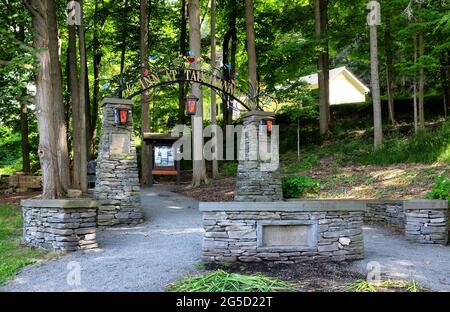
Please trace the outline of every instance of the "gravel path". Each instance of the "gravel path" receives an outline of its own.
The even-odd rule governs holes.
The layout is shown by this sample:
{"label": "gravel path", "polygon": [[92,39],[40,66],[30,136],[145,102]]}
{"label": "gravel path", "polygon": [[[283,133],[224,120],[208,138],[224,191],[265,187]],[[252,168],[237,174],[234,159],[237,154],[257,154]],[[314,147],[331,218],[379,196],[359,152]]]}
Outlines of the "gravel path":
{"label": "gravel path", "polygon": [[[76,252],[63,257],[36,265],[25,267],[17,276],[4,287],[0,287],[0,291],[163,291],[168,283],[180,278],[189,272],[194,272],[196,263],[200,260],[203,231],[201,227],[201,215],[198,211],[198,204],[195,200],[169,192],[167,188],[157,186],[142,191],[142,201],[144,212],[148,221],[140,226],[131,228],[125,227],[120,227],[99,231],[98,239],[101,249],[96,251]],[[72,261],[80,263],[81,273],[80,285],[68,285],[67,280],[69,270],[77,267]]]}
{"label": "gravel path", "polygon": [[437,291],[450,291],[450,246],[419,244],[410,242],[405,239],[403,235],[395,234],[386,229],[376,227],[364,226],[365,259],[352,264],[352,269],[363,273],[367,272],[366,268],[368,263],[372,261],[377,261],[380,265],[380,271],[383,278],[414,280],[424,287]]}
{"label": "gravel path", "polygon": [[[201,227],[201,215],[198,211],[198,201],[171,192],[165,187],[156,186],[142,191],[142,201],[144,212],[149,221],[135,228],[120,227],[99,231],[98,238],[101,249],[95,251],[77,252],[57,259],[26,267],[11,281],[7,285],[0,287],[0,291],[163,291],[169,283],[182,277],[191,272],[196,273],[195,264],[200,260],[203,231]],[[399,278],[418,281],[420,285],[438,291],[450,291],[450,246],[414,244],[406,241],[402,235],[397,235],[385,229],[365,226],[364,230],[365,252],[365,259],[351,264],[349,269],[365,274],[368,261],[376,261],[380,264],[382,277]],[[81,269],[80,285],[68,285],[67,279],[71,266],[78,263]]]}

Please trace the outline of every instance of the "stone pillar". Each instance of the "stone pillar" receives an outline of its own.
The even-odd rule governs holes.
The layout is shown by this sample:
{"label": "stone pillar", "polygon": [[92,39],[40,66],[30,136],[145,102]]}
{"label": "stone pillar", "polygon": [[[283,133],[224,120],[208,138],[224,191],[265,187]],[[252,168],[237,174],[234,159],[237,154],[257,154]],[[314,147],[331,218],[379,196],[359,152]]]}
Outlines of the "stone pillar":
{"label": "stone pillar", "polygon": [[[266,136],[261,126],[264,121],[268,119],[274,120],[274,113],[259,111],[251,111],[243,116],[243,129],[240,140],[239,157],[239,161],[235,194],[235,201],[246,201],[250,202],[259,201],[277,201],[282,200],[282,194],[281,179],[279,171],[278,146],[278,131],[274,128],[271,135]],[[266,152],[272,150],[277,152],[273,154],[271,159],[264,159],[264,154],[260,152],[264,150]],[[273,136],[273,141],[271,145],[271,136]],[[264,149],[269,145],[268,149]]]}
{"label": "stone pillar", "polygon": [[412,200],[404,202],[404,207],[406,220],[405,233],[406,239],[415,242],[427,244],[439,244],[446,245],[448,242],[448,201],[442,200]]}
{"label": "stone pillar", "polygon": [[[111,98],[107,98],[102,101],[102,131],[98,157],[97,161],[95,193],[99,203],[98,214],[98,226],[112,226],[118,224],[134,225],[143,222],[143,214],[140,202],[140,188],[135,144],[133,135],[132,112],[132,107],[133,101],[124,99]],[[119,125],[115,119],[115,111],[120,108],[125,108],[129,110],[128,121],[126,125]]]}

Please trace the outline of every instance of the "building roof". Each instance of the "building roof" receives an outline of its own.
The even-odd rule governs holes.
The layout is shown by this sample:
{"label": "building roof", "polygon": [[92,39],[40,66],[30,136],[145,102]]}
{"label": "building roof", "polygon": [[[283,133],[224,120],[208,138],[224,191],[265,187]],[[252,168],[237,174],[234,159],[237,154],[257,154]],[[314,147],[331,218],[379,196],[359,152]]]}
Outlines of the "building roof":
{"label": "building roof", "polygon": [[[342,74],[346,75],[349,79],[349,80],[353,81],[356,86],[362,91],[366,93],[370,92],[370,89],[363,83],[352,73],[344,66],[338,68],[332,69],[329,71],[329,75],[330,81],[332,80],[339,75]],[[305,82],[309,84],[313,89],[318,87],[318,74],[316,73],[311,75],[305,76],[300,78],[300,80]]]}

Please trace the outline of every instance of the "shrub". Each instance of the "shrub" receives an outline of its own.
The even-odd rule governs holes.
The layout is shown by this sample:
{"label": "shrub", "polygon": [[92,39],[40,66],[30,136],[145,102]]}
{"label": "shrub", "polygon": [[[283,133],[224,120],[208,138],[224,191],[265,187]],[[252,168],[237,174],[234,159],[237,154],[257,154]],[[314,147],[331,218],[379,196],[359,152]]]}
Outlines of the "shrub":
{"label": "shrub", "polygon": [[309,193],[317,193],[319,189],[320,181],[307,176],[296,176],[292,177],[286,177],[282,179],[282,184],[283,194],[284,198],[299,198]]}
{"label": "shrub", "polygon": [[427,194],[427,198],[432,199],[437,199],[450,200],[450,179],[445,177],[440,176],[436,178],[436,181],[434,186],[432,190]]}
{"label": "shrub", "polygon": [[237,163],[233,162],[229,162],[231,163],[224,163],[222,167],[221,174],[222,176],[229,177],[233,177],[237,175]]}

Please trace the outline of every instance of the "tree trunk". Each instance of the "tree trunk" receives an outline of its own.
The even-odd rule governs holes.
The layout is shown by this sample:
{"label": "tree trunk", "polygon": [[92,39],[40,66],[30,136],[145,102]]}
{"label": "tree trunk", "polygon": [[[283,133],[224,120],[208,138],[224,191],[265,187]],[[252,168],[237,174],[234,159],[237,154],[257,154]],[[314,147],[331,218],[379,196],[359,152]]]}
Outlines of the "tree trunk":
{"label": "tree trunk", "polygon": [[[216,16],[216,0],[211,0],[211,32],[211,65],[214,74],[216,72],[215,68],[216,62],[216,20],[215,22]],[[217,115],[216,96],[216,92],[211,87],[211,122],[213,126],[217,125],[216,119]],[[212,163],[212,178],[215,179],[219,177],[218,164],[218,160],[213,158]],[[222,144],[215,139],[217,139],[216,134],[213,139],[215,140],[215,147],[217,150],[217,144]]]}
{"label": "tree trunk", "polygon": [[98,17],[99,13],[98,6],[98,0],[95,0],[94,16],[93,31],[93,73],[94,77],[93,86],[93,94],[92,111],[90,123],[90,133],[88,134],[90,138],[89,142],[88,151],[89,159],[94,159],[95,150],[96,132],[96,127],[98,115],[98,109],[100,85],[99,81],[100,67],[102,55],[101,50],[100,44],[98,36]]}
{"label": "tree trunk", "polygon": [[391,27],[391,23],[390,16],[386,14],[386,24],[384,36],[385,43],[386,65],[386,77],[387,91],[388,101],[389,119],[392,125],[396,124],[395,118],[394,101],[394,91],[393,68],[393,55],[392,44]]}
{"label": "tree trunk", "polygon": [[[30,173],[31,169],[30,162],[30,150],[29,137],[28,116],[27,105],[28,97],[26,93],[25,89],[23,89],[22,93],[20,113],[21,137],[22,164],[22,171],[26,173]],[[24,26],[20,26],[18,35],[18,39],[23,42],[25,41],[25,30]]]}
{"label": "tree trunk", "polygon": [[[223,76],[225,80],[230,81],[234,79],[236,62],[237,42],[237,31],[236,27],[237,11],[237,7],[236,0],[230,0],[229,4],[230,8],[230,13],[228,17],[228,29],[224,36],[222,53],[223,51],[223,63],[230,65],[230,68],[223,66]],[[232,124],[233,120],[233,109],[229,105],[229,99],[227,95],[223,95],[222,102],[222,111],[224,126]],[[230,49],[230,39],[231,41],[231,52]]]}
{"label": "tree trunk", "polygon": [[[231,37],[231,30],[228,30],[225,34],[222,49],[222,56],[223,64],[229,64],[229,59],[228,61],[229,55],[229,44]],[[223,125],[225,131],[226,124],[227,125],[231,124],[228,117],[229,116],[228,111],[229,110],[228,105],[228,96],[224,94],[222,96],[222,107]],[[225,80],[229,80],[230,78],[230,70],[225,66],[223,66],[223,79]]]}
{"label": "tree trunk", "polygon": [[79,0],[80,5],[81,9],[81,22],[78,28],[79,43],[80,65],[79,93],[79,113],[80,120],[79,120],[80,144],[81,145],[80,150],[80,188],[83,193],[87,193],[87,147],[86,110],[86,89],[87,75],[86,66],[87,58],[86,60],[85,37],[84,33],[83,12],[83,0]]}
{"label": "tree trunk", "polygon": [[256,109],[257,101],[256,97],[257,91],[257,70],[255,40],[254,22],[253,9],[253,0],[245,0],[245,9],[246,25],[247,45],[248,65],[249,87],[249,93],[253,100],[252,109]]}
{"label": "tree trunk", "polygon": [[[325,42],[321,44],[321,51],[318,57],[318,74],[319,96],[319,119],[320,133],[325,134],[328,132],[330,115],[329,110],[329,67],[328,46],[328,42],[326,39]],[[327,20],[327,1],[321,0],[315,0],[315,34],[320,40],[324,39],[322,37],[326,35],[328,21]]]}
{"label": "tree trunk", "polygon": [[447,118],[448,114],[448,109],[450,101],[450,86],[449,81],[450,77],[448,75],[448,69],[449,65],[448,58],[448,53],[446,52],[442,52],[440,56],[440,62],[441,64],[440,68],[442,87],[443,105],[445,118]]}
{"label": "tree trunk", "polygon": [[[414,114],[414,128],[416,135],[418,131],[418,121],[417,92],[417,80],[416,75],[414,75],[413,84],[413,102],[414,108],[413,106]],[[418,64],[417,63],[417,54],[418,56],[417,49],[417,36],[414,36],[413,40],[414,40],[413,44],[414,50],[414,65]]]}
{"label": "tree trunk", "polygon": [[[179,41],[180,55],[185,58],[186,52],[186,47],[187,43],[186,39],[187,29],[187,22],[186,18],[187,12],[187,0],[181,0],[181,10],[180,14],[181,14],[180,37]],[[179,88],[178,121],[179,124],[184,124],[185,114],[185,85],[183,81],[179,81]]]}
{"label": "tree trunk", "polygon": [[[148,67],[148,42],[149,22],[148,13],[149,9],[148,4],[148,0],[140,0],[140,49],[141,69],[141,73],[144,77],[144,72]],[[143,133],[149,131],[149,103],[150,99],[148,91],[141,93],[141,123],[142,139],[143,137]],[[149,151],[146,144],[142,143],[141,146],[141,181],[142,185],[147,185],[151,182],[148,180],[148,172],[150,169],[150,158]]]}
{"label": "tree trunk", "polygon": [[[424,103],[425,81],[425,75],[423,66],[420,66],[419,71],[419,96],[418,94],[419,102],[418,110],[419,116],[419,128],[424,129],[425,125],[424,107]],[[424,36],[423,32],[419,32],[418,37],[418,43],[419,57],[425,56],[424,55]]]}
{"label": "tree trunk", "polygon": [[61,184],[57,155],[58,143],[57,126],[55,120],[55,108],[53,104],[53,94],[51,60],[49,38],[49,14],[50,0],[25,0],[24,2],[32,17],[32,22],[34,33],[33,46],[36,50],[38,65],[36,76],[36,93],[35,100],[39,134],[39,144],[38,153],[40,160],[43,178],[43,185],[42,198],[47,199],[54,199],[63,197],[63,188]]}
{"label": "tree trunk", "polygon": [[80,100],[79,94],[78,77],[77,46],[76,29],[76,25],[69,25],[68,28],[69,37],[68,42],[69,64],[69,75],[68,84],[72,108],[72,127],[73,131],[72,135],[73,155],[72,178],[72,187],[76,189],[81,189],[80,181],[81,165],[80,159],[81,151],[81,139],[79,130],[80,112],[79,106]]}
{"label": "tree trunk", "polygon": [[27,104],[26,100],[22,99],[21,104],[20,120],[21,128],[21,136],[22,158],[22,171],[26,173],[30,173],[31,169],[30,162],[30,152],[29,135],[27,105]]}
{"label": "tree trunk", "polygon": [[[127,41],[126,43],[127,35],[128,31],[127,26],[128,6],[129,0],[125,0],[124,5],[123,15],[123,19],[124,23],[122,31],[121,55],[120,60],[120,83],[123,84],[123,76],[125,64],[125,57],[126,49]],[[119,95],[121,99],[123,95],[123,90],[120,90]]]}
{"label": "tree trunk", "polygon": [[330,94],[329,85],[329,50],[328,27],[328,0],[321,0],[320,8],[321,12],[321,17],[320,21],[321,27],[321,34],[323,37],[324,42],[323,45],[323,51],[322,55],[323,61],[324,83],[326,108],[327,124],[328,129],[331,120],[330,109],[330,99],[329,92]]}
{"label": "tree trunk", "polygon": [[[193,175],[192,182],[193,186],[197,186],[207,181],[205,162],[203,155],[203,107],[201,85],[197,83],[193,83],[191,89],[191,94],[199,99],[197,106],[196,114],[192,118],[191,125],[192,123],[193,155]],[[198,59],[201,55],[201,45],[200,22],[199,0],[190,0],[188,5],[189,13],[189,41],[190,49]],[[191,65],[193,69],[200,69],[200,63],[198,63]]]}
{"label": "tree trunk", "polygon": [[58,160],[58,164],[61,186],[64,193],[70,186],[69,160],[69,156],[67,140],[67,131],[65,119],[65,111],[62,90],[62,76],[60,62],[57,19],[56,14],[55,0],[50,0],[48,3],[48,21],[49,43],[49,50],[51,66],[51,79],[53,91],[53,104],[54,110],[55,128],[57,139],[57,147],[56,151]]}
{"label": "tree trunk", "polygon": [[378,54],[377,29],[377,26],[370,26],[370,39],[371,61],[371,74],[372,96],[373,101],[374,123],[374,146],[375,150],[380,148],[382,145],[382,125],[381,104],[380,93],[379,76],[378,67],[379,69]]}

